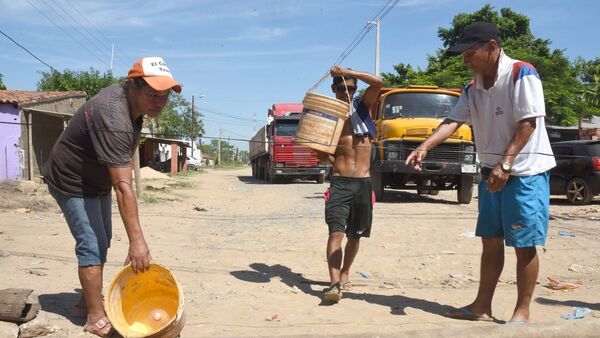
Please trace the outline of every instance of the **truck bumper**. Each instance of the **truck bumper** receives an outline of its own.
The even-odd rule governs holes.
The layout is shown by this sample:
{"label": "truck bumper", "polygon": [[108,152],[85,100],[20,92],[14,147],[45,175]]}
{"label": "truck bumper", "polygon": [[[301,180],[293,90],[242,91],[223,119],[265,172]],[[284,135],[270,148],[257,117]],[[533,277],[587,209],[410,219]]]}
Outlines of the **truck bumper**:
{"label": "truck bumper", "polygon": [[271,175],[280,176],[310,176],[325,175],[328,173],[329,167],[314,167],[312,168],[272,168],[270,171]]}
{"label": "truck bumper", "polygon": [[476,175],[479,171],[477,164],[442,163],[436,163],[424,162],[422,165],[422,171],[415,170],[412,166],[406,165],[404,161],[399,161],[385,160],[387,161],[377,160],[372,163],[371,170],[380,173],[391,173],[420,174],[443,175]]}

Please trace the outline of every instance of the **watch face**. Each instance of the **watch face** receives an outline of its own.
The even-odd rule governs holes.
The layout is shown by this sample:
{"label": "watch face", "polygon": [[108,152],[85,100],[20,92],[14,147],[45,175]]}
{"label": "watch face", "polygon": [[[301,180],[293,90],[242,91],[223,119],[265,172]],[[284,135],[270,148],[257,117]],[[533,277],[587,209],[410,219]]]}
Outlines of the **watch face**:
{"label": "watch face", "polygon": [[502,163],[501,166],[504,171],[509,171],[511,169],[509,164],[507,163]]}

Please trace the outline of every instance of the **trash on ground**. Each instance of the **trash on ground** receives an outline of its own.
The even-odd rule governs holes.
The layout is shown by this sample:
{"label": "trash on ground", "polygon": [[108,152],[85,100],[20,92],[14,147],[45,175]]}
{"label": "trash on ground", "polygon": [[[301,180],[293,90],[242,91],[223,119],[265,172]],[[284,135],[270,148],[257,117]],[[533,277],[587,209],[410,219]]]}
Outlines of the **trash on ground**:
{"label": "trash on ground", "polygon": [[471,238],[475,238],[475,232],[473,231],[469,231],[465,232],[459,235],[460,237]]}
{"label": "trash on ground", "polygon": [[265,321],[274,321],[279,320],[279,315],[277,314],[272,314],[274,315],[267,316],[265,319]]}
{"label": "trash on ground", "polygon": [[558,230],[558,232],[559,236],[564,237],[576,237],[576,235],[572,232],[564,230]]}
{"label": "trash on ground", "polygon": [[371,277],[367,274],[359,271],[355,272],[360,276],[366,279],[370,278]]}
{"label": "trash on ground", "polygon": [[555,279],[549,276],[545,278],[548,282],[548,284],[543,286],[545,287],[554,290],[573,290],[581,287],[584,285],[580,282],[575,282],[563,281]]}
{"label": "trash on ground", "polygon": [[592,310],[588,308],[580,307],[573,307],[573,313],[569,314],[565,314],[561,315],[561,318],[569,320],[572,319],[580,319],[584,317],[588,314],[592,312]]}

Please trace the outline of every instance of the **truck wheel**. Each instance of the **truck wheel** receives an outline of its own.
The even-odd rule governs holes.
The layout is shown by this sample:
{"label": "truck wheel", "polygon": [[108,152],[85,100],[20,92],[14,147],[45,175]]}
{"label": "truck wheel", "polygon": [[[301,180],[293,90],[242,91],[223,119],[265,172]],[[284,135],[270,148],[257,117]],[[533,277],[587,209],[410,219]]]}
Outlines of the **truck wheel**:
{"label": "truck wheel", "polygon": [[325,181],[325,174],[321,174],[316,177],[316,183],[319,184],[323,184]]}
{"label": "truck wheel", "polygon": [[376,201],[383,201],[384,197],[384,189],[383,178],[382,173],[372,171],[371,174],[371,179],[373,187],[373,190],[375,194]]}
{"label": "truck wheel", "polygon": [[593,196],[589,186],[587,182],[579,177],[575,177],[568,182],[566,186],[566,195],[569,202],[574,205],[580,205],[589,204],[593,198]]}
{"label": "truck wheel", "polygon": [[265,179],[264,160],[265,159],[259,159],[257,163],[257,178],[262,180]]}
{"label": "truck wheel", "polygon": [[459,177],[459,182],[457,190],[457,198],[459,204],[468,204],[472,201],[473,183],[473,176],[467,175],[463,175]]}
{"label": "truck wheel", "polygon": [[271,178],[270,171],[271,166],[270,159],[269,161],[265,161],[264,174],[264,178],[267,182],[271,182]]}

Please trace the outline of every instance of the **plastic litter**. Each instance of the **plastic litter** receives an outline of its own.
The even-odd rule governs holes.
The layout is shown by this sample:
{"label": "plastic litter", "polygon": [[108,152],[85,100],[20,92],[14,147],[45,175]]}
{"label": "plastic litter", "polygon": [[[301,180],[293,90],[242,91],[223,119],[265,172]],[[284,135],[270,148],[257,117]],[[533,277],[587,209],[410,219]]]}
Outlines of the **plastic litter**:
{"label": "plastic litter", "polygon": [[367,274],[359,271],[355,272],[360,276],[366,279],[370,278],[371,277]]}
{"label": "plastic litter", "polygon": [[564,237],[575,237],[577,236],[573,233],[569,231],[563,230],[558,230],[558,232],[559,236]]}
{"label": "plastic litter", "polygon": [[460,237],[471,238],[475,238],[475,232],[473,231],[468,231],[466,232],[462,233],[464,234],[459,235]]}
{"label": "plastic litter", "polygon": [[573,290],[583,286],[580,282],[576,282],[560,281],[549,276],[545,278],[548,282],[549,283],[543,287],[545,287],[554,290]]}
{"label": "plastic litter", "polygon": [[569,314],[565,314],[561,315],[561,318],[569,320],[572,319],[579,319],[583,318],[588,314],[592,312],[592,310],[588,308],[580,307],[573,307],[573,313]]}

